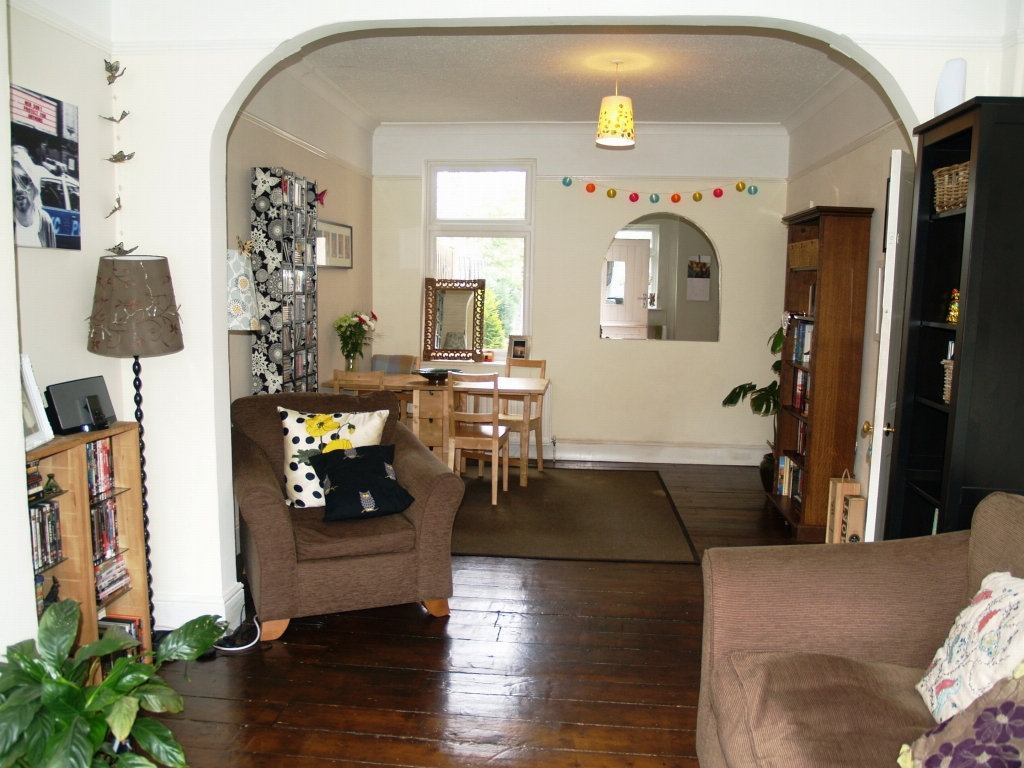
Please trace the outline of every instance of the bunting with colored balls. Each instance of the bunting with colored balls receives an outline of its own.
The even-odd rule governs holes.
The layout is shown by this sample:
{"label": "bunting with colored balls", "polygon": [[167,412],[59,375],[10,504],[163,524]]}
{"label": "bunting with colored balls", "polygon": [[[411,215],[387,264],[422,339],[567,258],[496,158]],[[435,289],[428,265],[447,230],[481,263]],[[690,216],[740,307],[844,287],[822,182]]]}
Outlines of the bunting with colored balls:
{"label": "bunting with colored balls", "polygon": [[[666,195],[673,204],[679,204],[684,195],[677,191],[673,192],[629,190],[627,196],[630,202],[638,202],[642,196],[646,196],[651,204],[659,203],[662,195]],[[720,187],[709,188],[688,192],[693,202],[701,202],[704,197],[704,192],[710,192],[715,199],[722,198],[725,194],[724,190]],[[592,181],[586,181],[584,185],[585,192],[592,194],[596,192],[598,188],[604,189],[608,198],[615,198],[620,190],[614,187],[599,185]],[[735,182],[734,188],[739,194],[744,192],[752,196],[758,194],[758,187],[743,180]],[[565,176],[562,180],[563,187],[570,188],[576,180],[583,181],[580,177]]]}

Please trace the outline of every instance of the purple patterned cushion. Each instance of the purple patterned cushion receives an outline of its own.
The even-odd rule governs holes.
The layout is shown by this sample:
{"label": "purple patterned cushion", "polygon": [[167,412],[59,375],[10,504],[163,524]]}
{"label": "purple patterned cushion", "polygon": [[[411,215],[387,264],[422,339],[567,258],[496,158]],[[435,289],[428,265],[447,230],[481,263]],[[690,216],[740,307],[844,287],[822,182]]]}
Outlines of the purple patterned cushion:
{"label": "purple patterned cushion", "polygon": [[1024,680],[1011,677],[1001,681],[963,710],[927,732],[911,746],[911,754],[914,768],[974,768],[981,765],[990,768],[1023,768],[1024,759]]}

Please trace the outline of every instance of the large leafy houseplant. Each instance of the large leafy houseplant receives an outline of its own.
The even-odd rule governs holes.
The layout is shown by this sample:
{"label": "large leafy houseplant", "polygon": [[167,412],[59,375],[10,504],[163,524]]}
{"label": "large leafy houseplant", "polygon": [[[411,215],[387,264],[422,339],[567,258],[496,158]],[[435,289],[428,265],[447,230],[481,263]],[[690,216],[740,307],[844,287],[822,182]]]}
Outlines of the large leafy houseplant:
{"label": "large leafy houseplant", "polygon": [[[722,406],[735,406],[748,396],[751,410],[754,414],[764,416],[773,416],[778,413],[780,404],[779,395],[779,382],[776,378],[767,385],[760,387],[751,382],[739,385],[732,389],[722,402]],[[768,339],[768,345],[773,355],[780,355],[785,339],[785,330],[781,327]],[[770,368],[777,377],[781,373],[782,360],[776,360]]]}
{"label": "large leafy houseplant", "polygon": [[154,652],[118,658],[98,685],[90,685],[104,656],[140,645],[120,626],[108,630],[102,639],[81,647],[73,658],[69,655],[78,630],[81,610],[74,600],[64,600],[48,608],[39,623],[38,644],[30,639],[7,648],[7,662],[0,665],[0,768],[110,768],[143,768],[156,765],[148,757],[127,750],[138,747],[161,764],[177,768],[186,768],[184,751],[164,724],[138,713],[140,709],[152,712],[180,712],[183,708],[182,696],[156,674],[163,663],[176,660],[193,661],[205,652],[223,633],[227,625],[214,616],[202,616],[167,634]]}

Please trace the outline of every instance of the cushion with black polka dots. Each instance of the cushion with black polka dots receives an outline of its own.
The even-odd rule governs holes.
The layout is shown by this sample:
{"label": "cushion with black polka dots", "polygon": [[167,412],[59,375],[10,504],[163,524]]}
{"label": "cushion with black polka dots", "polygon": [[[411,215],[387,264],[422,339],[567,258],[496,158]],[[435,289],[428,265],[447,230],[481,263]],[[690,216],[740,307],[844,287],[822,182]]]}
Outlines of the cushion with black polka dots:
{"label": "cushion with black polka dots", "polygon": [[386,420],[389,414],[387,409],[375,411],[347,413],[310,413],[277,407],[282,423],[284,451],[284,474],[288,505],[299,508],[321,507],[325,504],[322,484],[308,460],[313,455],[371,445],[379,445]]}

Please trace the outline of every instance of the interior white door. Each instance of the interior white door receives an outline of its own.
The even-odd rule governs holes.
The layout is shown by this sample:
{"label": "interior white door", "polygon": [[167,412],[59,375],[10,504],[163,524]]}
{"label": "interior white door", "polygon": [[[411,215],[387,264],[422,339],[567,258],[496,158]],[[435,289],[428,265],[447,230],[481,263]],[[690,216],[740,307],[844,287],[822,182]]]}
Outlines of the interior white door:
{"label": "interior white door", "polygon": [[885,263],[881,302],[880,342],[873,423],[865,530],[865,541],[874,541],[883,539],[893,440],[890,435],[895,419],[904,313],[914,187],[914,168],[911,156],[900,150],[893,150],[890,169],[888,200]]}
{"label": "interior white door", "polygon": [[650,258],[650,242],[646,240],[623,240],[615,239],[606,254],[602,276],[601,312],[602,336],[608,338],[646,338],[647,316],[647,297],[649,282]]}

